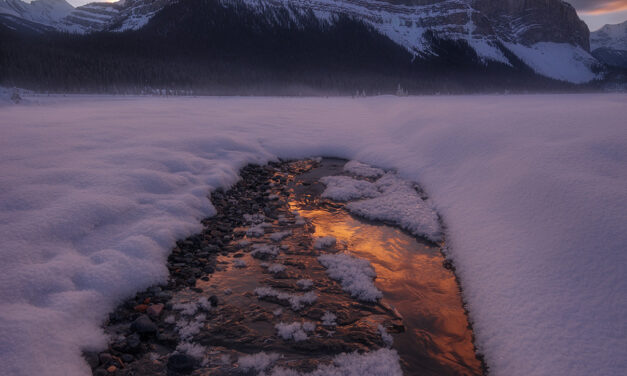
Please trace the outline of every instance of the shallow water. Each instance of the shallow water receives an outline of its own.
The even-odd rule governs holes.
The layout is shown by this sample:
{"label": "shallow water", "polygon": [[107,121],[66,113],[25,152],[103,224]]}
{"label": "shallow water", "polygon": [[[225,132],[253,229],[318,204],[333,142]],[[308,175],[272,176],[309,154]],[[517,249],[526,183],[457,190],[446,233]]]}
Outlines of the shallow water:
{"label": "shallow water", "polygon": [[[192,341],[212,349],[205,367],[194,371],[195,375],[229,375],[240,374],[235,361],[242,355],[260,352],[277,352],[283,356],[276,364],[305,372],[312,370],[320,363],[327,363],[340,352],[371,351],[385,346],[377,327],[382,324],[394,338],[393,348],[400,354],[404,375],[481,375],[482,368],[474,353],[472,338],[455,277],[452,272],[444,267],[439,245],[420,240],[394,227],[357,218],[346,212],[343,204],[319,198],[324,189],[319,177],[342,173],[343,160],[325,159],[318,163],[310,161],[292,162],[286,171],[277,171],[269,183],[271,193],[276,196],[272,217],[266,217],[265,235],[257,237],[245,236],[248,226],[234,229],[235,236],[218,259],[216,272],[204,279],[198,279],[195,284],[202,292],[187,289],[177,294],[173,300],[183,302],[196,301],[208,292],[216,295],[221,303],[217,309],[208,314],[202,328]],[[316,258],[322,253],[344,251],[371,262],[377,273],[375,284],[384,294],[380,303],[359,302],[346,293],[336,281],[331,280]],[[313,290],[318,297],[315,303],[298,310],[291,309],[289,304],[271,299],[261,299],[254,294],[256,287],[271,287],[283,292],[299,295],[306,292],[295,283],[300,279],[314,280]],[[281,322],[289,323],[311,321],[317,325],[306,341],[295,342],[278,338],[275,325]],[[251,251],[254,244],[270,244],[282,248],[277,255],[267,260],[252,257]],[[313,248],[312,240],[319,236],[333,236],[338,240],[334,249],[321,251]],[[337,326],[325,327],[321,322],[322,313],[329,311],[337,315]],[[285,272],[277,274],[269,273],[267,264],[284,264]],[[271,240],[272,234],[290,230],[292,234],[279,241]],[[296,223],[294,211],[307,220],[303,226]],[[225,364],[218,359],[225,354],[232,360]],[[245,267],[235,267],[240,260],[246,263]]]}
{"label": "shallow water", "polygon": [[405,333],[394,334],[394,347],[400,354],[404,364],[404,370],[407,375],[444,374],[481,374],[481,362],[475,357],[472,335],[454,274],[443,266],[444,261],[439,246],[418,240],[397,228],[356,218],[347,212],[342,205],[318,197],[325,187],[317,181],[323,176],[340,174],[345,161],[324,158],[319,167],[300,175],[295,175],[289,205],[314,224],[314,236],[333,236],[338,240],[339,246],[355,256],[369,260],[377,272],[376,286],[385,294],[382,302],[394,308],[402,315]]}

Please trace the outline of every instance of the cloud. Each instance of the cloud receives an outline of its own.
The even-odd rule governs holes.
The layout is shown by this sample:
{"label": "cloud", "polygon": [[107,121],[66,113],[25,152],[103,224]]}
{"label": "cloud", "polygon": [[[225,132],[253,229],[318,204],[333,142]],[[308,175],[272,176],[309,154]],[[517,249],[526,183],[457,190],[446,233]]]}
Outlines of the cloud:
{"label": "cloud", "polygon": [[567,2],[569,2],[581,13],[590,15],[610,13],[623,10],[627,10],[627,0],[571,0]]}

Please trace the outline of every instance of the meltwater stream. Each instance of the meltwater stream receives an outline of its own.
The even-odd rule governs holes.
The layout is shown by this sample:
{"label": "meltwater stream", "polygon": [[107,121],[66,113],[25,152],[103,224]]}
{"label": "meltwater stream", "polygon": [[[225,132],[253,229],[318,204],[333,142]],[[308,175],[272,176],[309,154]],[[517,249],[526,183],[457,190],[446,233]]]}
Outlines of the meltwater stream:
{"label": "meltwater stream", "polygon": [[394,348],[400,353],[405,375],[445,375],[449,374],[468,375],[482,374],[482,364],[476,357],[472,339],[472,333],[463,307],[458,284],[452,271],[444,267],[444,260],[438,245],[419,240],[403,231],[387,225],[368,221],[349,214],[342,204],[319,197],[325,188],[319,181],[321,177],[341,174],[345,160],[323,159],[318,166],[302,174],[295,175],[291,187],[290,206],[313,224],[315,231],[314,236],[332,236],[336,238],[340,247],[349,253],[371,262],[377,273],[375,284],[383,293],[382,302],[395,308],[402,315],[405,331],[394,335]]}

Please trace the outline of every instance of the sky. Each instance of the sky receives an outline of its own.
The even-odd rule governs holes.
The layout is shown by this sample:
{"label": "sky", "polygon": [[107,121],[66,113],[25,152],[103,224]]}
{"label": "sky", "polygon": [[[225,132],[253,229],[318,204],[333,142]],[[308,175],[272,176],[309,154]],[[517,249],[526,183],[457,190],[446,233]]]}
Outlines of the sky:
{"label": "sky", "polygon": [[[613,24],[620,23],[627,20],[627,0],[566,0],[570,3],[577,9],[579,15],[588,25],[591,31],[596,30],[606,24]],[[93,0],[66,0],[74,6],[78,6],[95,1]],[[95,0],[99,1],[116,2],[113,0]]]}
{"label": "sky", "polygon": [[613,24],[620,23],[627,20],[627,0],[568,0],[577,10],[579,15],[588,25],[591,31],[596,30],[606,24]]}

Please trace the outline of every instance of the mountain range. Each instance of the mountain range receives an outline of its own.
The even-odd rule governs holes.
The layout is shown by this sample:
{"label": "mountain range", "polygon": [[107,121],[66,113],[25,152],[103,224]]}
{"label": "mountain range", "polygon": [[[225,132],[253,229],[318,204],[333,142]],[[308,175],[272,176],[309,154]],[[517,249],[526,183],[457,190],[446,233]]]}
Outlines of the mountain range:
{"label": "mountain range", "polygon": [[[615,45],[614,40],[620,32],[609,26],[590,35],[587,26],[578,17],[574,8],[562,0],[124,0],[114,3],[92,3],[74,8],[64,0],[37,0],[27,3],[20,0],[0,0],[0,24],[4,25],[7,33],[34,34],[64,34],[82,36],[109,34],[128,35],[146,35],[151,30],[162,37],[166,34],[179,34],[187,26],[176,22],[168,22],[167,31],[156,26],[169,18],[164,12],[179,13],[205,7],[232,9],[233,22],[246,22],[242,14],[262,20],[269,29],[313,30],[310,26],[317,24],[315,32],[326,33],[335,24],[348,20],[362,24],[367,30],[383,36],[408,55],[408,59],[416,64],[439,61],[452,67],[471,64],[467,61],[452,61],[458,58],[471,60],[476,70],[494,70],[526,75],[530,72],[551,81],[580,84],[604,78],[605,51]],[[212,19],[209,13],[197,26],[196,33],[212,31],[217,39],[222,29],[216,24],[224,21]],[[197,34],[187,34],[186,38],[197,38]],[[295,51],[287,51],[287,55],[292,56]],[[247,25],[241,24],[241,29],[247,29]],[[274,32],[268,31],[269,39]],[[218,30],[204,30],[213,27]]]}

